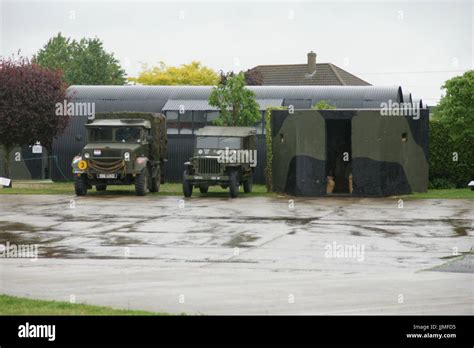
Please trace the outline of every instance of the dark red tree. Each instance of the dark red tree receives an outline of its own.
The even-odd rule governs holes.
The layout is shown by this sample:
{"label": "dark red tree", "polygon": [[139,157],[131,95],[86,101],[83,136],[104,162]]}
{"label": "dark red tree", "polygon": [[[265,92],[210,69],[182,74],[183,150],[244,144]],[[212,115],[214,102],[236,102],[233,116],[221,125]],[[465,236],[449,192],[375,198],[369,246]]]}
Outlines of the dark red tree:
{"label": "dark red tree", "polygon": [[245,75],[246,84],[249,85],[263,85],[263,76],[260,71],[253,69],[249,69],[244,73]]}
{"label": "dark red tree", "polygon": [[[244,73],[246,85],[250,86],[251,85],[263,85],[263,76],[258,70],[252,69],[250,69],[244,72]],[[219,71],[220,79],[220,84],[225,85],[226,85],[227,81],[227,79],[235,76],[235,73],[232,71],[227,72],[227,73],[222,70]]]}
{"label": "dark red tree", "polygon": [[55,109],[56,103],[66,100],[66,88],[60,72],[45,69],[23,57],[12,57],[10,58],[0,58],[0,143],[4,148],[5,175],[10,178],[10,170],[9,155],[14,147],[34,144],[38,141],[51,153],[53,139],[60,135],[68,123],[68,116],[56,116]]}

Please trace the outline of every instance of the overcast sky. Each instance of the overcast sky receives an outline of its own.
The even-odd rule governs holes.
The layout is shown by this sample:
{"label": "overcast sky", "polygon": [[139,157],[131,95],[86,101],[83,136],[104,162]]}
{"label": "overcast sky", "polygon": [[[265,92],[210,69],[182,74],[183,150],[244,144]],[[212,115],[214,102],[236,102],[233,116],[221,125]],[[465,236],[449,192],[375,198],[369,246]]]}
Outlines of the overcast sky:
{"label": "overcast sky", "polygon": [[10,55],[20,49],[23,55],[31,56],[58,32],[76,39],[96,36],[103,41],[106,49],[114,53],[130,76],[136,76],[143,63],[153,64],[162,61],[169,65],[178,65],[196,60],[216,70],[243,70],[262,64],[287,64],[306,63],[306,55],[311,49],[317,53],[317,61],[333,63],[375,85],[400,85],[433,106],[441,95],[440,87],[444,81],[474,67],[474,1],[414,2],[366,2],[340,1],[331,3],[319,2],[238,2],[234,1],[206,2],[149,2],[22,1],[0,0],[0,55]]}

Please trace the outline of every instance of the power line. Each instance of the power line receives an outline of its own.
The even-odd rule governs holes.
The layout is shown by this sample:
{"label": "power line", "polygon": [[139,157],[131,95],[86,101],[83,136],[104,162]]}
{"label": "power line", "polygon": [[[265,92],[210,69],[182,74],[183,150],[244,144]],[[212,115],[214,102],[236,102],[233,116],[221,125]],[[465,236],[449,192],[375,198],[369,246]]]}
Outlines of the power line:
{"label": "power line", "polygon": [[393,74],[421,74],[442,73],[462,73],[472,69],[466,69],[464,70],[443,70],[423,71],[408,71],[402,72],[404,71],[394,72],[358,72],[354,74],[367,75],[372,75]]}

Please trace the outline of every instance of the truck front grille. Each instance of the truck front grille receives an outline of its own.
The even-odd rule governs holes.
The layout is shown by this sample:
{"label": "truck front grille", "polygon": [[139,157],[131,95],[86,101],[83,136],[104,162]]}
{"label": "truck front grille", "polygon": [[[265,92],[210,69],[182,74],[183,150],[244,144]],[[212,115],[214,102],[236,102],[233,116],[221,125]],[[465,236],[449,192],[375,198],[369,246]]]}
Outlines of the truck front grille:
{"label": "truck front grille", "polygon": [[100,173],[115,173],[122,170],[125,166],[125,162],[121,159],[117,160],[91,160],[93,159],[89,160],[89,167],[94,171]]}
{"label": "truck front grille", "polygon": [[198,174],[220,174],[220,165],[218,162],[217,158],[199,158],[198,161],[198,166],[197,170]]}

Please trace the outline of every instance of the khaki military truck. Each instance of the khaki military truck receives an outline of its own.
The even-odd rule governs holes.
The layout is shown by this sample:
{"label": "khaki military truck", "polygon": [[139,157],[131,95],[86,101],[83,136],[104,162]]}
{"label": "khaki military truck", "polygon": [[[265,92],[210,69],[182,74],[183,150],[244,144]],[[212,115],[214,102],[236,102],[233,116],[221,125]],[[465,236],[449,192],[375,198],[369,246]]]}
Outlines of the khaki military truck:
{"label": "khaki military truck", "polygon": [[191,197],[194,187],[199,188],[201,193],[207,193],[210,185],[219,185],[223,188],[229,188],[230,197],[235,198],[238,194],[240,185],[243,184],[244,192],[248,193],[252,191],[252,177],[254,169],[257,165],[256,132],[255,128],[251,127],[227,127],[207,126],[196,131],[195,143],[193,156],[190,161],[185,163],[185,170],[183,176],[183,193],[185,197]]}
{"label": "khaki military truck", "polygon": [[87,130],[87,142],[80,154],[73,159],[72,165],[75,181],[75,191],[78,196],[83,196],[87,194],[87,190],[95,186],[97,191],[105,191],[108,185],[134,185],[136,194],[142,196],[149,192],[159,192],[160,183],[164,183],[163,168],[167,158],[167,143],[166,120],[164,115],[156,113],[132,113],[118,112],[116,113],[97,113],[94,119],[85,125]]}

